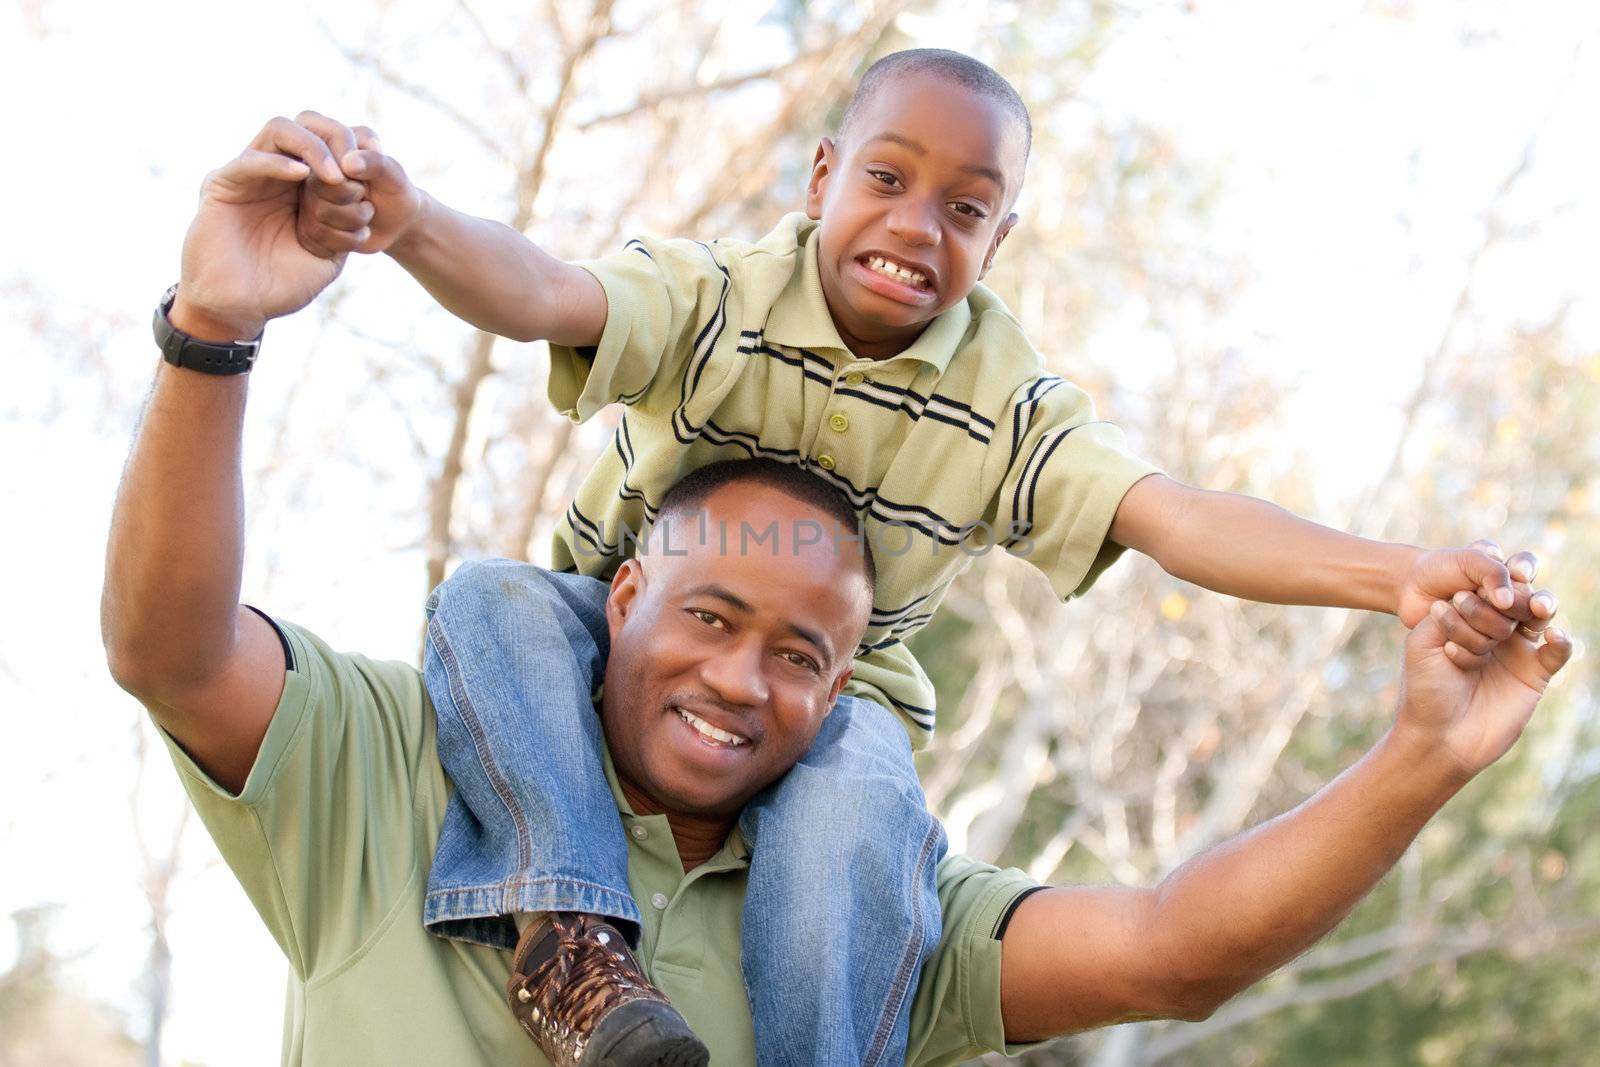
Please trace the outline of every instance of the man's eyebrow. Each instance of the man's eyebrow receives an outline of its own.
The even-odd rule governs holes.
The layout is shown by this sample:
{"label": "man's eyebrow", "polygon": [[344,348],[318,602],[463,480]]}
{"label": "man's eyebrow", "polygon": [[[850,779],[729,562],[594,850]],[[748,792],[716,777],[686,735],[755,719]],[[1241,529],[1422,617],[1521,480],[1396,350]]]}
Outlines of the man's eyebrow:
{"label": "man's eyebrow", "polygon": [[[727,588],[715,583],[708,583],[693,588],[688,592],[689,597],[702,596],[722,601],[741,614],[752,614],[755,610],[752,605]],[[783,624],[785,631],[812,645],[831,666],[834,658],[832,646],[824,633],[786,619]]]}
{"label": "man's eyebrow", "polygon": [[[868,144],[883,141],[897,144],[919,155],[928,155],[926,147],[916,140],[891,131],[886,131],[876,135],[867,141]],[[1005,177],[999,169],[985,164],[964,164],[959,169],[965,173],[973,174],[990,180],[1003,192],[1006,187]]]}

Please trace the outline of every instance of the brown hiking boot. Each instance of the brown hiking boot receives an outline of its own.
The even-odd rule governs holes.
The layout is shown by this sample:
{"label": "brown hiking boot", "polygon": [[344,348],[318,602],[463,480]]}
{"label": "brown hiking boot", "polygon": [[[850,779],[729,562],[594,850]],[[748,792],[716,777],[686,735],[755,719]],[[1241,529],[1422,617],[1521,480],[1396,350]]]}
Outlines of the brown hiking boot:
{"label": "brown hiking boot", "polygon": [[507,984],[507,997],[514,1017],[556,1067],[704,1067],[710,1054],[665,995],[646,978],[618,929],[596,915],[557,911],[527,927],[513,953],[513,974]]}

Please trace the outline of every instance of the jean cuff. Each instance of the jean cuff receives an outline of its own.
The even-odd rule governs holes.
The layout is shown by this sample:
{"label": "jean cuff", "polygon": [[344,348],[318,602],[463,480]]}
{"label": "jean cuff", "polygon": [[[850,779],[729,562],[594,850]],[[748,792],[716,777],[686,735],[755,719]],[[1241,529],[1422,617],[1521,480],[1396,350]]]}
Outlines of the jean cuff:
{"label": "jean cuff", "polygon": [[434,936],[502,949],[514,948],[519,936],[512,916],[520,912],[567,911],[598,915],[620,922],[630,942],[636,942],[642,918],[631,896],[597,884],[565,879],[541,879],[493,885],[432,890],[425,897],[423,923]]}

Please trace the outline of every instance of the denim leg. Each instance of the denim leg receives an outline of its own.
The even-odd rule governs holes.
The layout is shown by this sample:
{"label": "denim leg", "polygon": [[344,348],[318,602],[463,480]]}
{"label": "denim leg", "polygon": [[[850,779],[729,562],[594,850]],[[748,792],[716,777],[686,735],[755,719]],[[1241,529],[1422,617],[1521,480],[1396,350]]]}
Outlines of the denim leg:
{"label": "denim leg", "polygon": [[640,914],[629,892],[626,838],[604,771],[602,731],[591,697],[602,679],[609,636],[604,613],[607,585],[591,578],[552,572],[529,564],[500,560],[464,564],[430,596],[423,679],[436,710],[439,758],[454,784],[429,877],[423,923],[437,936],[509,948],[518,936],[509,915],[522,911],[571,910],[609,916],[636,930]]}
{"label": "denim leg", "polygon": [[843,696],[829,714],[812,748],[786,777],[749,803],[740,824],[751,846],[751,869],[743,917],[743,969],[750,998],[760,1067],[904,1064],[911,1003],[921,968],[939,941],[942,919],[934,872],[947,847],[943,827],[928,813],[903,725],[892,713],[869,701]]}

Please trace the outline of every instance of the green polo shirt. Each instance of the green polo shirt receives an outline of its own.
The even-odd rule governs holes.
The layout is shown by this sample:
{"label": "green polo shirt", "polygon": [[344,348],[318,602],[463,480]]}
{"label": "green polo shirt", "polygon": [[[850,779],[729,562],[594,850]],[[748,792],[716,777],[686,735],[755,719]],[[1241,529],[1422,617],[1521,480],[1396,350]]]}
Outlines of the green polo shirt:
{"label": "green polo shirt", "polygon": [[617,255],[580,264],[600,279],[609,304],[602,340],[593,351],[551,347],[550,399],[576,421],[618,402],[625,405],[611,444],[585,479],[554,535],[553,566],[607,579],[636,548],[667,489],[690,470],[718,460],[762,456],[802,465],[836,486],[853,501],[875,552],[879,580],[872,614],[847,691],[900,712],[916,747],[925,746],[935,724],[933,687],[903,642],[929,621],[952,581],[978,556],[1000,548],[1038,565],[1063,600],[1085,591],[1122,550],[1105,539],[1121,499],[1131,484],[1157,469],[1128,452],[1120,429],[1097,419],[1085,392],[1051,373],[1002,302],[983,286],[933,320],[907,351],[887,360],[858,359],[841,342],[825,303],[816,259],[817,223],[794,213],[760,241],[633,240]]}
{"label": "green polo shirt", "polygon": [[[168,744],[185,787],[216,844],[290,963],[282,1062],[325,1067],[360,1065],[542,1065],[547,1063],[513,1021],[503,998],[510,953],[432,937],[421,923],[426,880],[451,787],[436,756],[435,715],[417,670],[409,665],[336,653],[308,631],[284,624],[292,661],[284,691],[245,786],[237,797],[216,785],[174,742]],[[755,1062],[752,1026],[739,965],[741,915],[747,875],[747,850],[737,831],[711,860],[686,875],[664,816],[635,816],[619,791],[608,761],[606,770],[628,834],[630,888],[644,915],[640,961],[712,1051],[712,1064],[743,1067]],[[913,1003],[908,1063],[949,1064],[1005,1047],[999,1003],[1000,945],[993,935],[1008,906],[1033,883],[1025,875],[953,855],[937,871],[945,935],[924,971]]]}

